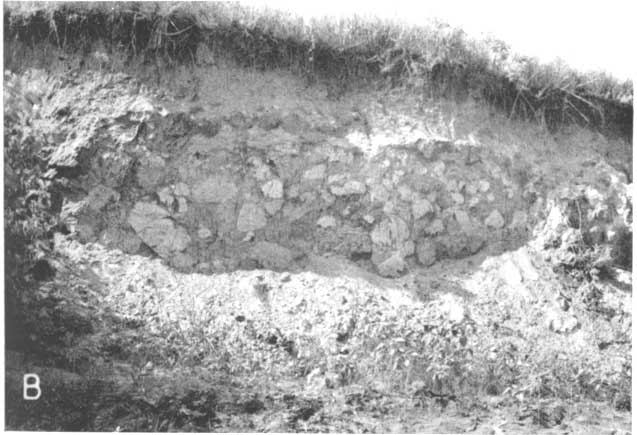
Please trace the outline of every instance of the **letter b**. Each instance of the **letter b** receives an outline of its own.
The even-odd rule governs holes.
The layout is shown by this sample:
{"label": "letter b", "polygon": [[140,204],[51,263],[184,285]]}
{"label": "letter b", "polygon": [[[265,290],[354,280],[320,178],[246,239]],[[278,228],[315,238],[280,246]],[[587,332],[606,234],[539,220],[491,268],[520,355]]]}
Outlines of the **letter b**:
{"label": "letter b", "polygon": [[23,396],[24,400],[35,400],[39,399],[41,395],[40,382],[39,376],[36,374],[25,374],[23,382]]}

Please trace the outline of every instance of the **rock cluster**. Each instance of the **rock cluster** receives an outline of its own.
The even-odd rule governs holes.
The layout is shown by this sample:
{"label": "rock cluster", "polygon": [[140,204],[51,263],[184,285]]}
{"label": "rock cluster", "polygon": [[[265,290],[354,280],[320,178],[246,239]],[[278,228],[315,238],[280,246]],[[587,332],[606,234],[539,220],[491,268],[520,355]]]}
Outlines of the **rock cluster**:
{"label": "rock cluster", "polygon": [[[345,133],[363,129],[349,119],[334,129],[335,121],[312,113],[283,111],[275,108],[252,114],[237,112],[221,118],[177,112],[169,113],[141,95],[117,119],[109,119],[109,135],[95,129],[59,145],[50,164],[55,168],[83,165],[80,174],[90,193],[78,202],[77,196],[66,198],[63,215],[84,241],[98,241],[131,252],[148,248],[175,266],[185,270],[225,270],[247,265],[285,270],[304,253],[334,253],[356,260],[372,261],[365,264],[384,276],[397,277],[416,262],[427,267],[444,258],[459,258],[473,254],[489,245],[510,239],[528,229],[530,209],[538,205],[526,198],[525,186],[516,183],[502,165],[503,157],[487,149],[423,135],[412,143],[387,144],[371,154]],[[603,215],[606,223],[620,213],[601,206],[593,189],[581,193],[587,201],[582,213],[595,214],[587,234],[594,240],[611,241],[619,237],[605,226],[593,225]],[[572,208],[563,212],[573,221]]]}

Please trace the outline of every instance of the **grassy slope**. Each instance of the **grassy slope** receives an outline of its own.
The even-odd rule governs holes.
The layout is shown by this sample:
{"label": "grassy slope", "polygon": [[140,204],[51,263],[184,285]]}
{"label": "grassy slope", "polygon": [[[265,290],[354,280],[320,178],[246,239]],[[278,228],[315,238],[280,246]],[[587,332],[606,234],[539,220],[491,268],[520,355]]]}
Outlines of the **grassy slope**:
{"label": "grassy slope", "polygon": [[7,2],[5,6],[5,39],[16,39],[32,44],[45,39],[60,47],[90,52],[94,42],[101,40],[109,45],[108,49],[122,49],[134,56],[141,55],[148,59],[161,58],[168,64],[196,62],[198,44],[205,43],[216,52],[232,57],[242,65],[264,69],[284,67],[302,74],[311,80],[327,80],[340,82],[343,88],[356,81],[385,81],[392,86],[408,87],[419,92],[433,92],[448,97],[465,99],[470,95],[498,108],[509,117],[537,121],[554,131],[567,124],[578,124],[617,132],[632,141],[632,81],[621,82],[604,73],[580,73],[561,63],[540,64],[537,60],[512,53],[504,42],[492,40],[471,40],[462,31],[438,22],[431,22],[421,26],[408,26],[396,22],[349,17],[337,21],[324,19],[305,22],[298,17],[266,9],[257,9],[233,3],[103,3],[80,3]]}

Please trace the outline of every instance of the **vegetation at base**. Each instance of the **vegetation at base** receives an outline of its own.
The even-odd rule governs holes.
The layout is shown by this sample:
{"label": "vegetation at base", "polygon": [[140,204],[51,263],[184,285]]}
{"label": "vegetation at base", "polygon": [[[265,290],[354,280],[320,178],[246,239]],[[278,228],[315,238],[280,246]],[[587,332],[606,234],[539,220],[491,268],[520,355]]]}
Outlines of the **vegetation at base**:
{"label": "vegetation at base", "polygon": [[51,251],[53,234],[58,225],[58,214],[61,207],[61,196],[55,193],[55,183],[45,177],[52,140],[32,125],[39,119],[37,102],[43,93],[51,91],[51,85],[42,77],[29,77],[20,79],[7,71],[5,75],[4,94],[4,219],[5,241],[5,310],[8,345],[22,345],[25,332],[24,325],[30,321],[23,316],[30,311],[23,308],[27,304],[32,302],[33,290],[39,281],[50,279],[55,272],[45,258]]}
{"label": "vegetation at base", "polygon": [[462,99],[472,96],[504,112],[511,118],[536,121],[553,132],[566,125],[583,125],[611,134],[617,134],[632,142],[633,90],[631,81],[621,82],[606,73],[580,73],[559,62],[541,64],[535,59],[514,54],[504,42],[496,40],[473,40],[460,30],[433,20],[418,27],[388,20],[354,17],[338,19],[313,19],[308,22],[291,14],[229,2],[178,3],[170,2],[7,2],[4,9],[5,41],[16,40],[29,44],[47,41],[62,49],[90,54],[96,42],[103,43],[108,51],[123,50],[131,59],[140,56],[148,63],[161,62],[162,66],[197,63],[199,50],[205,46],[218,56],[230,57],[243,66],[261,69],[286,68],[302,75],[312,82],[321,81],[330,83],[338,96],[354,84],[360,82],[405,88],[423,95]]}

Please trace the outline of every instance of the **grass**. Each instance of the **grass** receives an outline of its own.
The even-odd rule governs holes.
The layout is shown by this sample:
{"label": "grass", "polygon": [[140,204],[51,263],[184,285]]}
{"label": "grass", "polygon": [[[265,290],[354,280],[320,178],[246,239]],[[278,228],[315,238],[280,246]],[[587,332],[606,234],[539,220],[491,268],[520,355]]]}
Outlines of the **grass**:
{"label": "grass", "polygon": [[308,21],[289,13],[230,2],[6,2],[4,11],[5,41],[16,40],[31,45],[46,41],[62,49],[90,54],[99,41],[109,51],[125,51],[131,58],[142,57],[146,63],[161,59],[161,65],[197,64],[197,49],[203,43],[217,55],[229,57],[242,66],[259,69],[283,68],[305,76],[310,83],[318,81],[337,82],[342,93],[354,82],[405,88],[428,95],[463,100],[471,96],[499,109],[510,118],[536,121],[553,132],[565,125],[583,125],[609,133],[615,132],[632,143],[633,87],[631,80],[622,82],[603,72],[580,73],[560,62],[541,64],[536,59],[514,54],[502,40],[472,40],[462,31],[435,20],[416,27],[395,21],[354,16],[337,19],[312,19]]}

